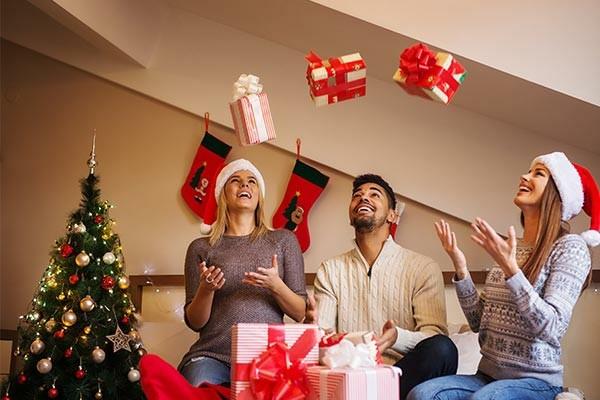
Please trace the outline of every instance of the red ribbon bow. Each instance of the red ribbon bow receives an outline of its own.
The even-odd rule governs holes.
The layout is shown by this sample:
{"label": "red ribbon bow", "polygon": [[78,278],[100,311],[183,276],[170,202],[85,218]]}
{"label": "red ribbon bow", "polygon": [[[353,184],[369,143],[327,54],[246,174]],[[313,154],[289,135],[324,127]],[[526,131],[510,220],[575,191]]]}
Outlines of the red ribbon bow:
{"label": "red ribbon bow", "polygon": [[427,46],[421,43],[418,43],[404,50],[400,57],[400,63],[399,67],[406,77],[406,83],[411,84],[418,85],[436,65],[436,61],[435,54],[429,50]]}
{"label": "red ribbon bow", "polygon": [[[301,361],[319,341],[317,329],[307,329],[298,339],[291,348],[286,345],[281,335],[258,357],[252,361],[247,371],[247,376],[250,383],[250,390],[240,392],[239,400],[302,400],[308,395],[310,389],[306,375],[306,365]],[[273,335],[283,334],[283,330],[273,329]]]}

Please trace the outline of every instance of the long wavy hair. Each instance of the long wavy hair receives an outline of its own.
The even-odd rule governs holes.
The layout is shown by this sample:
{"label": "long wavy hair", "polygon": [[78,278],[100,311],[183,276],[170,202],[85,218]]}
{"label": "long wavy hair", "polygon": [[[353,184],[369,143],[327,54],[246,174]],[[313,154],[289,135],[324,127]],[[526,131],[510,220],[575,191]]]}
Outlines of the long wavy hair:
{"label": "long wavy hair", "polygon": [[[230,223],[230,218],[225,196],[225,188],[222,189],[217,202],[217,216],[216,220],[213,224],[209,238],[209,245],[212,247],[220,241],[227,229]],[[251,234],[251,240],[255,240],[263,235],[270,230],[266,223],[266,220],[264,211],[265,205],[264,206],[265,200],[261,190],[259,188],[258,193],[258,203],[254,213],[254,217],[255,227]]]}
{"label": "long wavy hair", "polygon": [[[549,256],[554,244],[558,238],[570,232],[570,225],[561,219],[561,209],[562,203],[555,183],[551,176],[550,176],[541,198],[540,209],[540,214],[538,222],[537,236],[535,244],[532,252],[522,268],[524,274],[533,286]],[[521,212],[521,224],[524,225],[524,216]]]}

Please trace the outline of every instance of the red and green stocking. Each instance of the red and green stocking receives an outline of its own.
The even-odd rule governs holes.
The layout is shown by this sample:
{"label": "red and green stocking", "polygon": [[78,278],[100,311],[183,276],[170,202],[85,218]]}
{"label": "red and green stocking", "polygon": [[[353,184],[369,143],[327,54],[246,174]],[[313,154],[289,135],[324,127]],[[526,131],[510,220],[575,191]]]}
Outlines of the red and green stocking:
{"label": "red and green stocking", "polygon": [[284,228],[296,233],[302,252],[306,251],[310,245],[310,239],[308,225],[308,215],[310,210],[328,183],[329,177],[301,161],[297,160],[288,184],[286,192],[280,205],[273,217],[273,227],[277,229]]}
{"label": "red and green stocking", "polygon": [[204,136],[198,149],[186,180],[181,189],[182,196],[186,203],[195,214],[202,219],[204,224],[212,224],[216,216],[217,203],[214,197],[215,179],[225,163],[225,159],[232,148],[206,131]]}

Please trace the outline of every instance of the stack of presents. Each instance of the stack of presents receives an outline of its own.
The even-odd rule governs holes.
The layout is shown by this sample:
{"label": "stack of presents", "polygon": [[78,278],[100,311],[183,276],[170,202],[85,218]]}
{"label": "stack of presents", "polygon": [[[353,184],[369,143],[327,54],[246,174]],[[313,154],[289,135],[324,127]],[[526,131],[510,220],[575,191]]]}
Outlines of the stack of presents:
{"label": "stack of presents", "polygon": [[372,332],[325,335],[316,325],[298,324],[277,325],[257,324],[237,324],[232,331],[232,370],[231,399],[237,400],[286,399],[328,400],[359,399],[382,400],[398,400],[401,369],[383,364]]}

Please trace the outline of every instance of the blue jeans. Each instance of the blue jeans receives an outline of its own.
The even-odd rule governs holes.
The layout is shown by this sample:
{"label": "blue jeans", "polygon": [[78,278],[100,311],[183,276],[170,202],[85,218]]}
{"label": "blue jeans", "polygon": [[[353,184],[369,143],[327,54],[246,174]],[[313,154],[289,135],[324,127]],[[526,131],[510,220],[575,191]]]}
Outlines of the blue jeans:
{"label": "blue jeans", "polygon": [[230,380],[230,368],[225,364],[213,358],[207,357],[199,357],[190,361],[181,368],[181,373],[190,384],[196,387],[200,386],[202,383],[221,384],[229,384]]}
{"label": "blue jeans", "polygon": [[552,386],[546,382],[536,378],[505,379],[496,380],[480,373],[473,375],[459,375],[439,377],[425,382],[413,388],[408,395],[407,400],[511,400],[515,399],[524,400],[554,400],[556,395],[562,392],[562,387]]}

